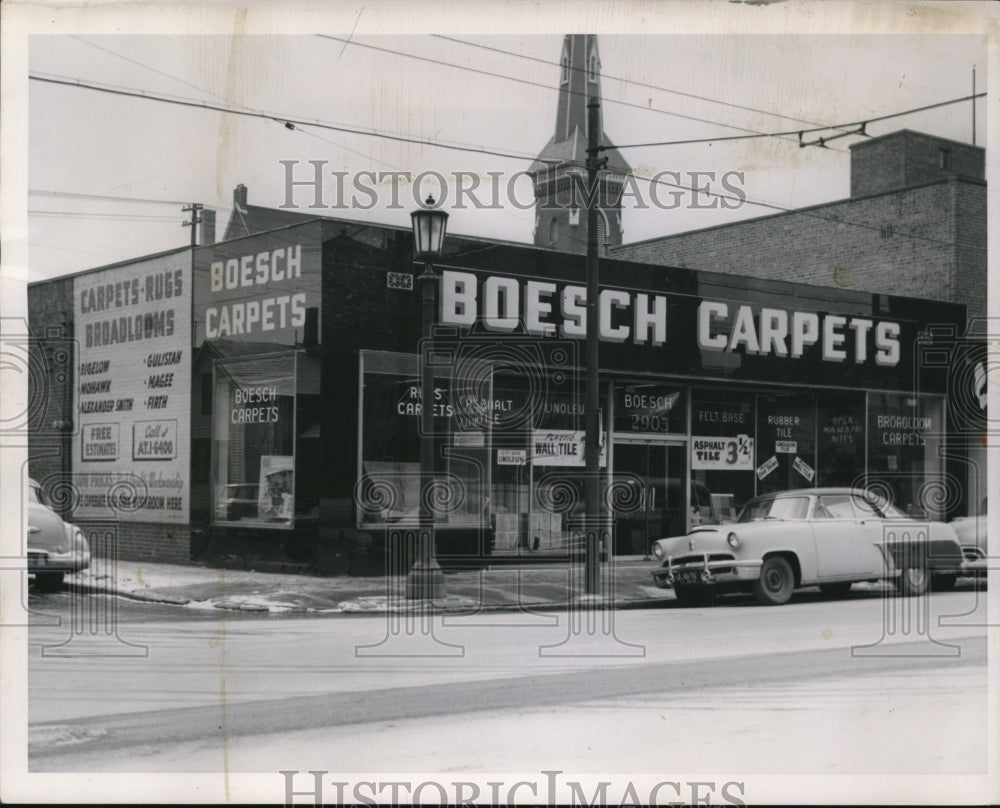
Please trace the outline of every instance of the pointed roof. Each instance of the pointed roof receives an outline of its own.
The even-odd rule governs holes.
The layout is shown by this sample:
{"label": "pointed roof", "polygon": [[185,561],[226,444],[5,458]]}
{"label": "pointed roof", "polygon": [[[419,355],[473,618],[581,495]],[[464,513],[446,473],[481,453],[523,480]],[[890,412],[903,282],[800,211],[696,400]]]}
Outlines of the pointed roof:
{"label": "pointed roof", "polygon": [[[540,172],[558,163],[578,163],[581,167],[586,165],[587,131],[587,102],[591,95],[601,101],[600,64],[596,35],[577,35],[565,35],[560,63],[560,80],[555,133],[529,168],[530,173]],[[600,135],[599,144],[607,147],[600,155],[609,158],[605,169],[618,173],[628,173],[631,169],[619,151],[615,149],[603,129],[603,109],[598,109]]]}

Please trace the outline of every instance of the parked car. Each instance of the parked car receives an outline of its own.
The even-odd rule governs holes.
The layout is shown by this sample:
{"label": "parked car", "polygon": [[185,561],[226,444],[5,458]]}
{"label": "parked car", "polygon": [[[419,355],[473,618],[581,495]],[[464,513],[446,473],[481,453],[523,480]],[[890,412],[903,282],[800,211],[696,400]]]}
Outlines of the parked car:
{"label": "parked car", "polygon": [[985,500],[982,511],[979,515],[956,518],[949,523],[955,532],[961,546],[965,561],[964,573],[970,575],[985,578],[987,570],[987,516]]}
{"label": "parked car", "polygon": [[848,488],[819,488],[795,490],[759,496],[746,502],[734,524],[696,527],[685,536],[662,539],[653,544],[653,552],[663,565],[652,573],[656,586],[673,589],[680,603],[709,603],[714,593],[728,591],[752,591],[760,603],[774,606],[787,602],[797,586],[817,585],[828,595],[846,595],[854,582],[891,579],[903,595],[919,595],[927,591],[933,577],[936,588],[952,586],[963,566],[962,551],[954,531],[948,524],[914,520],[895,507],[861,490]]}
{"label": "parked car", "polygon": [[244,519],[257,519],[259,511],[259,485],[251,483],[225,484],[220,491],[215,507],[215,521],[238,521]]}
{"label": "parked car", "polygon": [[61,587],[65,573],[73,573],[88,568],[90,564],[90,550],[84,534],[79,527],[63,521],[51,508],[47,495],[37,482],[29,479],[28,484],[28,525],[27,529],[28,573],[34,576],[36,586],[43,591],[56,591]]}

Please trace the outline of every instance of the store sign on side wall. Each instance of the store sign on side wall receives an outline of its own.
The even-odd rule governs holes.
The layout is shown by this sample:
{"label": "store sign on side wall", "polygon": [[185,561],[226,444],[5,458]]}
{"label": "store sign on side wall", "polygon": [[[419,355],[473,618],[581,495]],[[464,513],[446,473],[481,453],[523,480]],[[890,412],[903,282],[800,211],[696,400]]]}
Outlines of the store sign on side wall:
{"label": "store sign on side wall", "polygon": [[73,456],[74,482],[80,493],[74,509],[74,519],[115,519],[161,523],[184,523],[189,517],[190,439],[190,354],[191,280],[190,253],[183,251],[76,276],[73,282],[75,328],[80,340],[73,402],[80,421],[79,453]]}

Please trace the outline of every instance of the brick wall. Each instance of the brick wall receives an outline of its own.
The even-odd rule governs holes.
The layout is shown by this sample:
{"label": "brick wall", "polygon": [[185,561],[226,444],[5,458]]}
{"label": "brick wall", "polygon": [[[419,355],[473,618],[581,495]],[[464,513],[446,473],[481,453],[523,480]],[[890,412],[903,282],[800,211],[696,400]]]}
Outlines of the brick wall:
{"label": "brick wall", "polygon": [[971,310],[984,306],[986,277],[985,240],[985,183],[955,178],[920,187],[858,199],[853,199],[624,246],[612,252],[614,258],[750,276],[963,303]]}
{"label": "brick wall", "polygon": [[893,191],[955,177],[962,177],[980,180],[985,180],[985,151],[982,147],[906,130],[851,145],[851,197],[855,198]]}
{"label": "brick wall", "polygon": [[116,557],[118,561],[152,561],[164,563],[190,563],[191,530],[187,525],[126,522],[110,523],[98,520],[94,521],[80,520],[78,524],[88,538],[92,554],[102,558]]}
{"label": "brick wall", "polygon": [[987,273],[986,266],[987,244],[986,224],[987,220],[987,205],[985,183],[953,182],[955,221],[956,267],[952,299],[967,304],[967,315],[970,321],[976,318],[985,317],[987,313]]}
{"label": "brick wall", "polygon": [[[28,411],[27,416],[29,455],[28,473],[34,479],[51,483],[67,478],[71,471],[70,460],[75,422],[73,407],[73,390],[77,352],[73,330],[73,279],[65,278],[29,286],[27,291],[30,335],[28,346]],[[57,510],[63,500],[57,500]]]}

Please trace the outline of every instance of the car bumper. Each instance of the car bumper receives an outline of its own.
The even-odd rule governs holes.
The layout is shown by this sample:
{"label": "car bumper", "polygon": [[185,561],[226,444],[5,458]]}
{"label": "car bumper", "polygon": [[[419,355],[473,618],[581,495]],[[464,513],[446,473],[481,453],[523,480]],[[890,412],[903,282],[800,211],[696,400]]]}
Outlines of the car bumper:
{"label": "car bumper", "polygon": [[27,569],[29,574],[52,572],[74,573],[89,568],[91,557],[89,552],[85,553],[62,553],[40,552],[29,550]]}
{"label": "car bumper", "polygon": [[683,585],[703,586],[734,583],[751,582],[759,579],[762,563],[761,559],[741,560],[728,559],[724,560],[710,560],[706,554],[702,562],[694,563],[674,564],[669,557],[663,566],[652,573],[655,584],[661,588],[672,588],[678,584]]}

